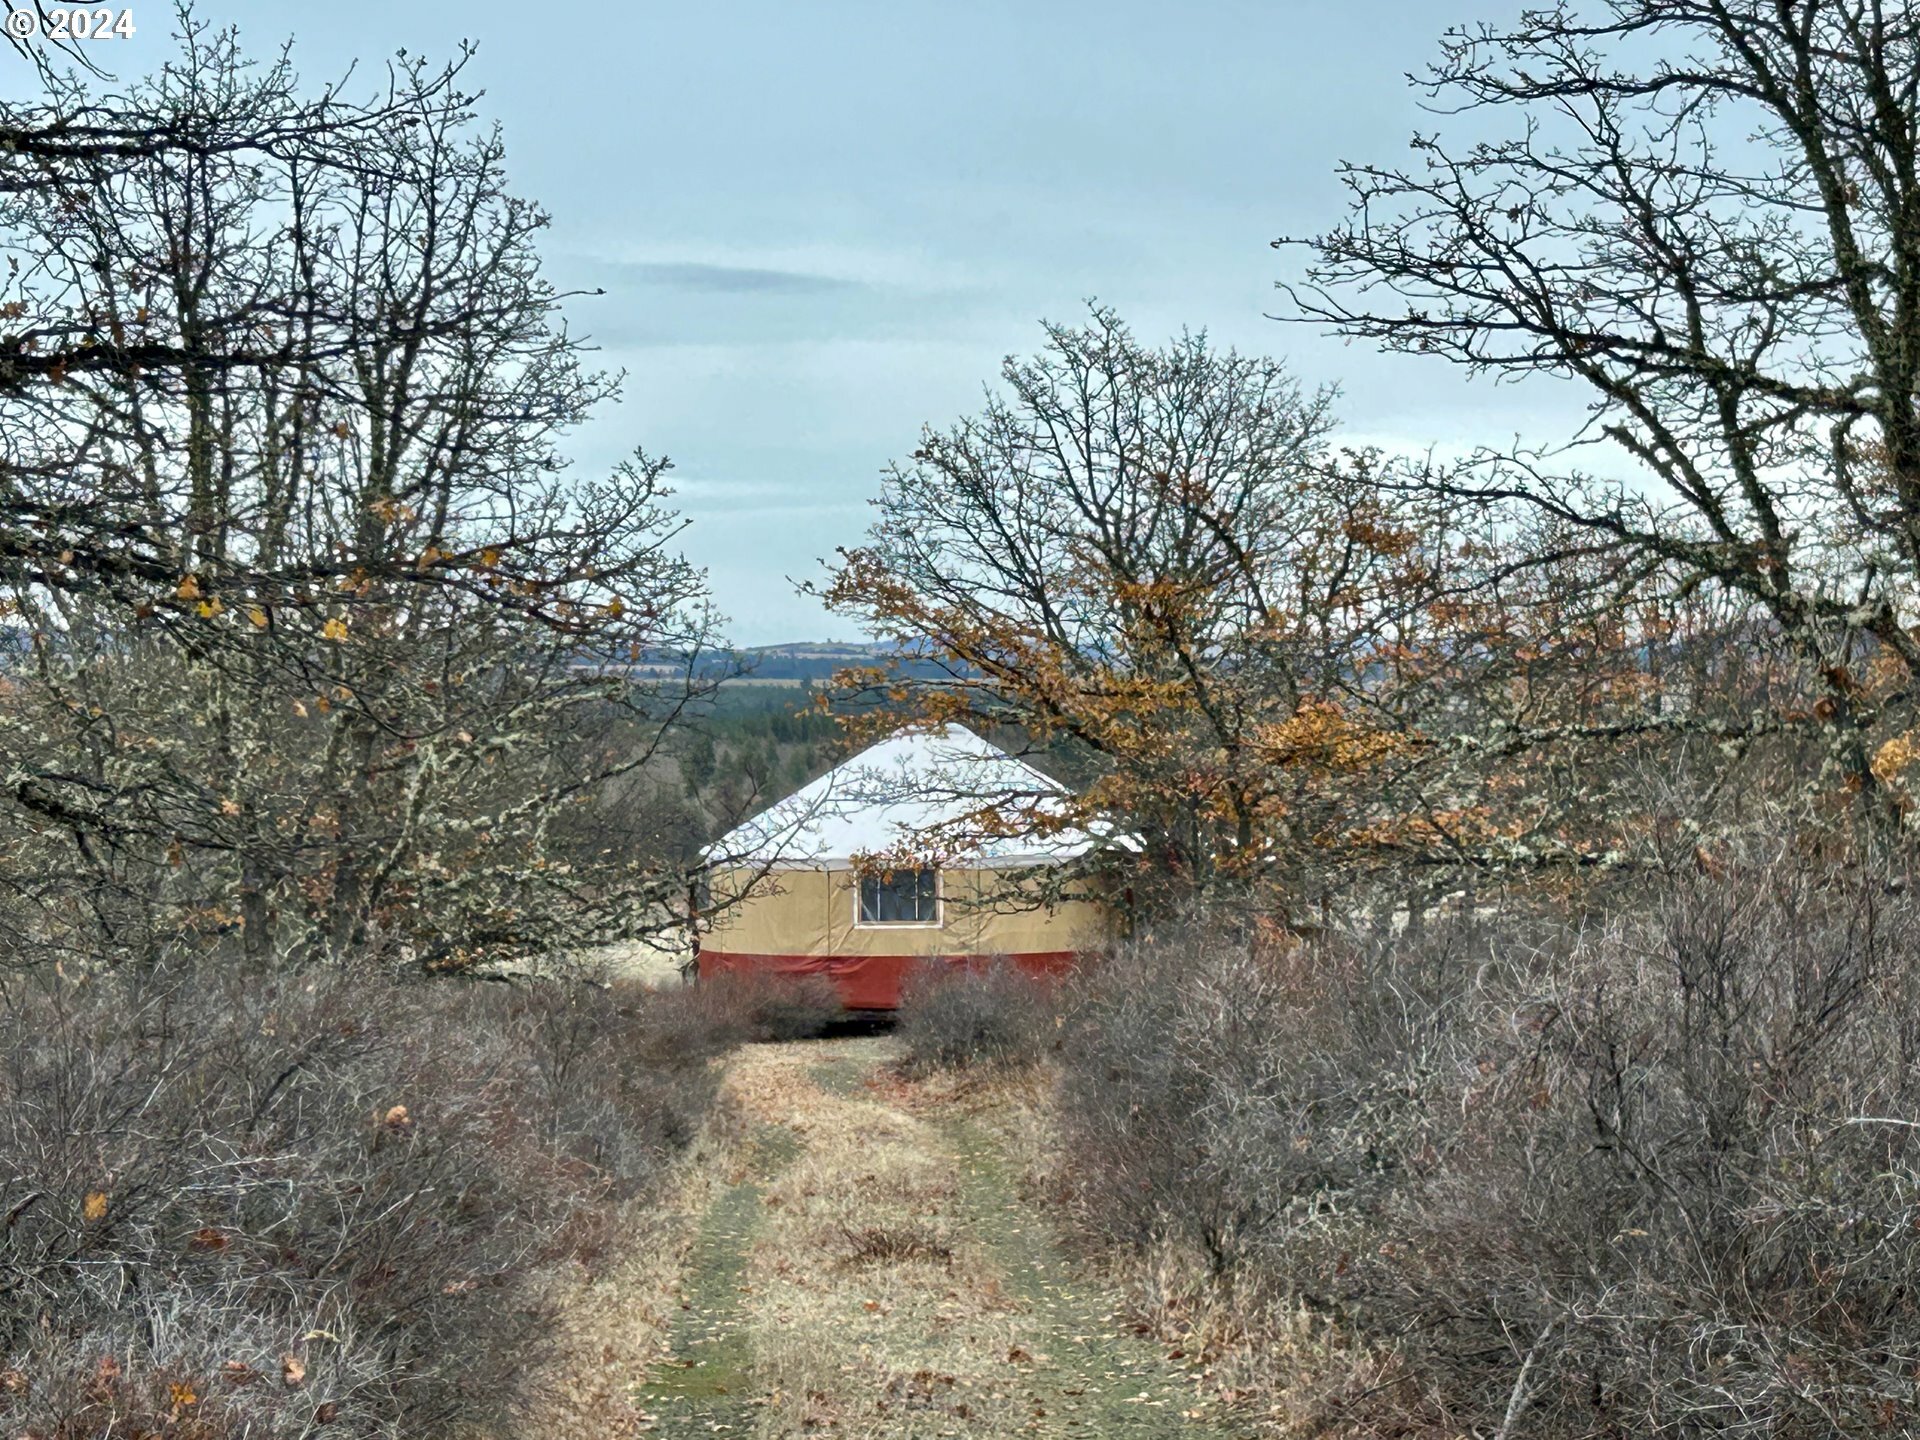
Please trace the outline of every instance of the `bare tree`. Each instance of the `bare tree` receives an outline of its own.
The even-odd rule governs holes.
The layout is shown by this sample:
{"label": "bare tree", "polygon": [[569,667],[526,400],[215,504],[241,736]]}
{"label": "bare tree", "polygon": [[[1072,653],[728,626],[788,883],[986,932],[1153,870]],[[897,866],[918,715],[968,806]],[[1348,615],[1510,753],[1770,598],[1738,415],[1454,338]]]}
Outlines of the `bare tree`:
{"label": "bare tree", "polygon": [[612,780],[640,768],[706,673],[690,659],[678,685],[633,685],[619,667],[642,656],[696,655],[713,627],[701,576],[677,554],[662,461],[641,454],[606,481],[575,479],[559,445],[615,382],[586,368],[534,249],[547,217],[505,187],[501,138],[475,122],[460,70],[401,57],[370,101],[330,88],[307,100],[287,57],[250,67],[233,36],[188,20],[177,59],[121,95],[50,74],[47,98],[0,114],[0,239],[10,254],[0,384],[0,576],[20,641],[0,722],[11,882],[42,938],[156,955],[172,944],[236,943],[250,955],[339,956],[380,942],[436,964],[604,938],[634,927],[669,883],[574,820]]}
{"label": "bare tree", "polygon": [[[1020,823],[1042,834],[1067,819],[1116,825],[1143,841],[1147,884],[1171,874],[1187,889],[1297,876],[1303,861],[1345,841],[1355,797],[1403,757],[1404,724],[1393,716],[1408,623],[1441,535],[1369,485],[1364,456],[1341,462],[1330,451],[1332,394],[1305,392],[1278,361],[1219,351],[1195,334],[1158,349],[1141,344],[1111,312],[1096,308],[1085,326],[1048,325],[1045,351],[1004,366],[1005,393],[947,431],[928,430],[911,459],[888,470],[868,542],[845,552],[824,597],[837,609],[948,664],[944,683],[888,687],[895,702],[876,713],[888,725],[907,717],[1008,724],[1084,766],[1088,782],[1071,817],[1041,803]],[[1009,824],[1002,810],[981,823]]]}
{"label": "bare tree", "polygon": [[[1850,793],[1883,818],[1904,806],[1920,580],[1920,409],[1920,13],[1878,0],[1562,0],[1505,25],[1450,32],[1424,84],[1436,108],[1481,127],[1513,126],[1470,144],[1417,135],[1410,166],[1345,165],[1352,218],[1306,245],[1312,261],[1288,291],[1292,317],[1494,376],[1548,375],[1585,384],[1593,418],[1568,447],[1485,451],[1438,482],[1445,492],[1540,511],[1631,571],[1665,577],[1670,594],[1715,587],[1748,607],[1747,633],[1780,640],[1797,661],[1800,688],[1760,722],[1805,727],[1820,736],[1822,788]],[[1629,464],[1608,479],[1581,461],[1582,446],[1608,441]]]}

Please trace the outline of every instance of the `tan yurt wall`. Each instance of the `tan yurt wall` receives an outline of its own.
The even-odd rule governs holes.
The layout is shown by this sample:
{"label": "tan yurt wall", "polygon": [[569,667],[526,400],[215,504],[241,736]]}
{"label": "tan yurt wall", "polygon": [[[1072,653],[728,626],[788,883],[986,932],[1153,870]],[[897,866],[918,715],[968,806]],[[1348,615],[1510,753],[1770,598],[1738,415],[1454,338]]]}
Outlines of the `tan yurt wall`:
{"label": "tan yurt wall", "polygon": [[703,947],[754,954],[786,954],[820,956],[833,954],[831,917],[832,873],[822,870],[779,871],[760,876],[734,869],[717,874],[712,882],[717,904],[721,897],[742,894],[746,897],[717,912],[702,943]]}
{"label": "tan yurt wall", "polygon": [[990,869],[942,871],[941,925],[864,925],[856,923],[857,871],[843,869],[779,871],[756,878],[739,871],[718,878],[717,893],[746,891],[748,897],[715,918],[702,946],[730,952],[765,955],[980,955],[1066,952],[1096,947],[1108,937],[1111,919],[1105,908],[1087,900],[1067,900],[1053,907],[1026,908],[1009,872]]}

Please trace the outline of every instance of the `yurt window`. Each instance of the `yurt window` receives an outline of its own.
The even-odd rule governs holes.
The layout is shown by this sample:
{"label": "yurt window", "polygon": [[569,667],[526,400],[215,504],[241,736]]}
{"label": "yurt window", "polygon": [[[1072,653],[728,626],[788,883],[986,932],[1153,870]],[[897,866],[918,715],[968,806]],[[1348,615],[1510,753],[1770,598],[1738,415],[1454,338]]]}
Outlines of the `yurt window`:
{"label": "yurt window", "polygon": [[937,926],[939,922],[939,895],[938,872],[931,868],[918,868],[863,875],[859,882],[857,921],[863,925],[920,925]]}

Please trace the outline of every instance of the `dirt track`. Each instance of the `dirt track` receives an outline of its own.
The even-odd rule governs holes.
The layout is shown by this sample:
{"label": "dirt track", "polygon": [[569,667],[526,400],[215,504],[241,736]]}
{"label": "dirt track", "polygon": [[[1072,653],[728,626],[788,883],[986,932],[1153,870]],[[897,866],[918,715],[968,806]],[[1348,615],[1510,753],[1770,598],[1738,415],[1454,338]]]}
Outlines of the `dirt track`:
{"label": "dirt track", "polygon": [[1020,1195],[1016,1166],[991,1108],[938,1103],[891,1077],[892,1041],[866,1036],[743,1049],[731,1062],[727,1085],[744,1123],[740,1137],[717,1153],[680,1282],[678,1315],[666,1335],[667,1351],[632,1397],[653,1434],[668,1436],[1000,1437],[1005,1436],[1229,1437],[1237,1431],[1200,1413],[1194,1379],[1115,1318],[1112,1299],[1065,1261],[1040,1214]]}

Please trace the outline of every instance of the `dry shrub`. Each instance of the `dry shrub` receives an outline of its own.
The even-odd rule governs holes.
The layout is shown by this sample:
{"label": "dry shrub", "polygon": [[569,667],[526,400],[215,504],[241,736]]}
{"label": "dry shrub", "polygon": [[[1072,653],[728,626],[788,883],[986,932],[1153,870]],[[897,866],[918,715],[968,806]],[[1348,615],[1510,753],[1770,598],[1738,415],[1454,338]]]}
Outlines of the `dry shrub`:
{"label": "dry shrub", "polygon": [[694,989],[695,1003],[718,1026],[747,1041],[782,1042],[817,1037],[846,1014],[838,989],[830,978],[815,975],[789,976],[754,970],[737,970],[702,978]]}
{"label": "dry shrub", "polygon": [[519,1385],[550,1332],[550,1279],[607,1256],[622,1200],[645,1194],[712,1098],[715,1082],[705,1061],[725,1039],[672,997],[583,986],[395,985],[361,975],[239,977],[206,974],[162,979],[108,976],[76,984],[43,976],[0,982],[0,1422],[12,1433],[44,1437],[225,1436],[406,1435],[513,1431]]}
{"label": "dry shrub", "polygon": [[1333,940],[1287,949],[1196,931],[1126,948],[1087,980],[1063,1049],[1064,1173],[1088,1230],[1109,1242],[1190,1245],[1232,1286],[1307,1307],[1391,1383],[1321,1384],[1324,1410],[1301,1421],[1317,1431],[1376,1434],[1829,1436],[1894,1434],[1914,1428],[1920,1321],[1911,1279],[1920,1263],[1920,934],[1904,886],[1779,866],[1720,879],[1688,875],[1576,933],[1543,939],[1517,918],[1415,939]]}
{"label": "dry shrub", "polygon": [[983,964],[958,966],[935,960],[916,967],[904,980],[896,1030],[903,1045],[908,1072],[926,1074],[941,1070],[1001,1067],[1029,1064],[1041,1058],[1052,1036],[1054,1007],[1050,983],[1024,973],[1008,961],[996,959]]}
{"label": "dry shrub", "polygon": [[1103,1242],[1143,1248],[1167,1240],[1202,1251],[1215,1271],[1229,1268],[1261,1234],[1273,1184],[1300,1166],[1301,1152],[1284,1142],[1254,1168],[1281,1167],[1252,1183],[1239,1173],[1244,1140],[1225,1128],[1245,1115],[1244,1097],[1274,1090],[1276,1050],[1302,1061],[1316,1048],[1300,1030],[1314,992],[1292,955],[1218,927],[1175,927],[1119,948],[1083,973],[1070,996],[1070,1019],[1062,1038],[1061,1105],[1065,1163],[1081,1222]]}
{"label": "dry shrub", "polygon": [[951,1269],[955,1258],[952,1247],[928,1226],[907,1225],[864,1225],[858,1228],[842,1224],[840,1231],[847,1244],[847,1251],[837,1262],[843,1269],[912,1263],[932,1263]]}

